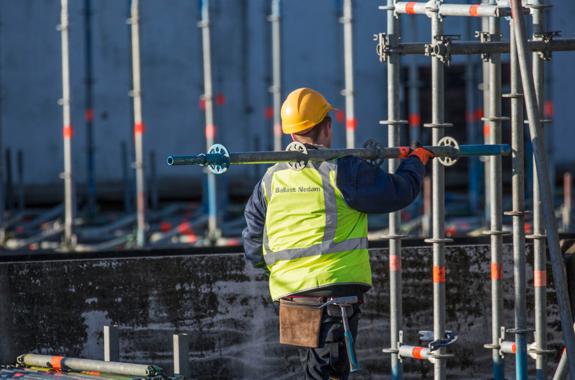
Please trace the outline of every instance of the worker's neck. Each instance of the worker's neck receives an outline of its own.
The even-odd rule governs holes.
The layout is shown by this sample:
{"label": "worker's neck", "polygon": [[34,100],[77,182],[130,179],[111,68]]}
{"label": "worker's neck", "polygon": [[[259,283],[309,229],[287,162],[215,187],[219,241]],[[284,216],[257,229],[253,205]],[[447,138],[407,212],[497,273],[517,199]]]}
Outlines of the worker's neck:
{"label": "worker's neck", "polygon": [[303,137],[299,136],[296,137],[294,136],[293,140],[304,144],[316,146],[318,147],[329,148],[331,144],[326,144],[326,143],[322,141],[318,141]]}

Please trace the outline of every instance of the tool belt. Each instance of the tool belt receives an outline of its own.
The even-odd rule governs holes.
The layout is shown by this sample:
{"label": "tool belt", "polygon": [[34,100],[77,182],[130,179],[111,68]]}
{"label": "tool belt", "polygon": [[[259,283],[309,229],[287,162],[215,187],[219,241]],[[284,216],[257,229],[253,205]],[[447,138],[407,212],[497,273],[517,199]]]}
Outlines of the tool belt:
{"label": "tool belt", "polygon": [[296,301],[292,299],[285,298],[280,300],[279,320],[280,330],[280,343],[290,345],[301,347],[315,348],[319,347],[319,342],[321,322],[323,314],[323,308],[321,308],[321,302],[317,303],[307,303]]}
{"label": "tool belt", "polygon": [[[324,310],[331,317],[342,317],[341,307],[334,305],[325,305],[329,298],[325,297],[303,296],[293,296],[280,299],[280,309],[279,313],[280,331],[280,343],[299,347],[318,348],[320,335],[321,322]],[[345,307],[349,317],[353,316],[359,305],[354,305]]]}

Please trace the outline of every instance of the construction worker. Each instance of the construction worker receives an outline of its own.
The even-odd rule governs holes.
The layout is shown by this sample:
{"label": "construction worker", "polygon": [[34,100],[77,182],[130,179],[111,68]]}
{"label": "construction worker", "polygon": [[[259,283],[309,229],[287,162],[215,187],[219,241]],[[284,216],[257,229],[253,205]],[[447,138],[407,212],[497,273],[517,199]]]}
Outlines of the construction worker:
{"label": "construction worker", "polygon": [[[331,161],[309,163],[301,171],[290,169],[286,163],[279,163],[269,168],[263,178],[256,186],[245,208],[246,227],[242,234],[246,257],[255,267],[264,268],[269,272],[269,287],[272,299],[280,302],[280,342],[301,347],[300,356],[307,379],[346,379],[349,373],[349,364],[345,345],[341,310],[336,306],[319,307],[334,297],[357,296],[360,302],[351,306],[347,314],[354,341],[360,313],[359,305],[366,291],[370,289],[372,281],[367,241],[367,213],[391,213],[407,206],[419,195],[426,163],[434,154],[419,146],[399,166],[395,174],[389,174],[374,164],[359,158],[350,156]],[[308,88],[300,88],[290,93],[281,107],[282,131],[310,149],[330,149],[332,141],[332,123],[329,113],[333,108],[320,93]]]}

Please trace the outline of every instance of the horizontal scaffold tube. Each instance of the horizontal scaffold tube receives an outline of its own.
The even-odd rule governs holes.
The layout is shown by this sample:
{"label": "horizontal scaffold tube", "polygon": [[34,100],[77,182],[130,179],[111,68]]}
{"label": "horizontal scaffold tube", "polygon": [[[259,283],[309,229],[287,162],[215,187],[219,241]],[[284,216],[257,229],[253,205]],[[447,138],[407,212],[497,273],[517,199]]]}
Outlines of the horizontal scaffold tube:
{"label": "horizontal scaffold tube", "polygon": [[442,4],[438,7],[432,2],[427,3],[421,2],[397,2],[395,5],[395,12],[398,14],[406,14],[410,15],[423,14],[427,14],[430,12],[438,11],[440,16],[457,16],[480,17],[504,17],[510,15],[510,8],[500,7],[496,5],[482,4]]}
{"label": "horizontal scaffold tube", "polygon": [[[194,155],[171,156],[167,158],[168,165],[199,165],[203,166],[212,165],[219,165],[223,166],[249,164],[269,164],[281,162],[320,161],[326,161],[348,156],[353,156],[369,160],[389,158],[406,158],[412,150],[410,147],[392,147],[394,148],[370,149],[310,149],[307,153],[296,151],[270,151],[235,153],[227,155],[219,153],[210,153]],[[458,157],[509,155],[511,151],[509,145],[505,144],[498,145],[462,145],[458,148],[450,146],[426,146],[425,148],[432,152],[438,157],[460,158]]]}
{"label": "horizontal scaffold tube", "polygon": [[402,358],[411,358],[419,360],[427,360],[433,363],[434,359],[433,356],[429,348],[420,346],[401,345],[399,348],[399,356]]}
{"label": "horizontal scaffold tube", "polygon": [[[456,55],[495,54],[500,54],[509,53],[510,46],[508,41],[503,41],[482,42],[476,41],[452,41],[449,45],[449,55]],[[535,52],[573,51],[575,51],[575,38],[555,38],[548,41],[538,40],[528,41],[528,47],[530,51]],[[424,43],[402,43],[396,47],[387,51],[388,54],[412,55],[421,54],[426,54],[428,44]]]}
{"label": "horizontal scaffold tube", "polygon": [[18,358],[18,364],[28,367],[32,367],[49,368],[60,371],[93,372],[99,372],[111,374],[130,376],[149,377],[156,376],[162,374],[162,369],[156,366],[151,365],[114,362],[109,362],[77,358],[70,358],[58,356],[31,354],[25,354]]}

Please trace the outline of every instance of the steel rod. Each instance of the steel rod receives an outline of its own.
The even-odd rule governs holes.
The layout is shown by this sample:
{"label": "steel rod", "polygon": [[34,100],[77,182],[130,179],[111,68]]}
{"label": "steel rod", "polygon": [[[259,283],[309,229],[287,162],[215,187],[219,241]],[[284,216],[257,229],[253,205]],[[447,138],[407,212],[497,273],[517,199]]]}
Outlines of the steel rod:
{"label": "steel rod", "polygon": [[[445,175],[444,168],[437,159],[432,161],[432,220],[433,268],[433,335],[436,340],[443,339],[445,334],[446,313],[445,306],[445,283],[446,279],[445,248]],[[432,83],[431,104],[432,124],[439,125],[445,123],[445,92],[444,88],[445,84],[444,74],[445,64],[439,56],[431,56],[431,75]],[[443,21],[436,8],[431,17],[431,40],[433,44],[438,43],[443,36]],[[434,380],[444,380],[446,376],[446,358],[437,358],[434,363]],[[437,145],[439,141],[444,135],[444,128],[433,128],[432,135],[432,144]],[[436,353],[440,355],[445,354],[445,348],[441,347]]]}
{"label": "steel rod", "polygon": [[[509,8],[506,8],[491,4],[440,4],[438,12],[439,16],[456,16],[479,17],[505,17],[510,15]],[[429,3],[419,2],[397,2],[395,5],[395,11],[397,14],[418,15],[429,15],[433,6]]]}
{"label": "steel rod", "polygon": [[399,356],[403,358],[410,358],[418,360],[428,360],[432,362],[434,361],[432,354],[429,350],[429,348],[420,346],[401,345],[399,349]]}
{"label": "steel rod", "polygon": [[[402,310],[402,284],[401,261],[400,211],[389,213],[389,237],[390,313],[390,340],[391,348],[397,348],[400,341],[400,333],[403,321]],[[400,144],[400,124],[393,122],[401,119],[400,112],[400,56],[392,54],[387,61],[387,85],[388,149],[393,149]],[[388,9],[387,16],[387,35],[392,47],[399,43],[400,37],[400,21],[391,9],[395,0],[387,0]],[[391,356],[391,367],[392,379],[397,380],[403,378],[403,367],[398,354],[392,351]],[[388,162],[388,171],[393,174],[396,170],[399,162],[391,158]]]}
{"label": "steel rod", "polygon": [[[510,47],[510,43],[506,41],[478,42],[479,41],[452,41],[449,45],[449,51],[450,55],[466,55],[489,54],[493,53],[500,54],[509,53]],[[532,40],[527,42],[527,47],[528,51],[547,52],[575,51],[575,38],[554,38],[548,42],[540,40]],[[426,43],[401,43],[394,48],[390,52],[402,55],[422,55],[426,54]]]}
{"label": "steel rod", "polygon": [[[489,54],[482,54],[482,77],[483,115],[485,116],[489,115],[490,97],[490,93],[489,89],[490,85]],[[490,194],[490,182],[491,178],[489,174],[489,160],[483,160],[484,184],[484,226],[489,229],[491,215],[490,210],[491,199]],[[481,22],[481,38],[482,42],[489,40],[489,17],[482,17]],[[490,127],[488,122],[484,121],[482,126],[483,143],[488,144],[490,140]],[[482,0],[483,3],[488,4],[490,0]]]}
{"label": "steel rod", "polygon": [[572,328],[573,322],[567,291],[565,268],[559,244],[558,232],[553,205],[553,194],[550,180],[547,174],[548,163],[544,144],[542,140],[542,131],[539,107],[536,96],[534,82],[529,65],[526,34],[524,22],[521,12],[521,4],[516,0],[511,0],[513,19],[514,37],[516,42],[518,59],[521,72],[522,83],[529,123],[530,135],[533,147],[538,177],[538,186],[541,196],[549,253],[551,261],[562,330],[567,351],[568,362],[571,378],[575,378],[575,334]]}
{"label": "steel rod", "polygon": [[[547,379],[547,358],[545,353],[547,342],[547,280],[547,266],[545,236],[541,194],[539,186],[539,172],[533,171],[533,205],[534,269],[535,317],[535,346],[537,354],[536,359],[536,380]],[[544,119],[543,108],[545,94],[544,89],[544,63],[538,52],[532,52],[532,69],[534,85],[534,94],[538,107],[538,119]],[[543,14],[543,10],[536,6],[532,11],[533,31],[533,40],[540,40],[538,34],[545,31]],[[545,147],[545,132],[542,128],[541,138],[542,146]],[[543,5],[539,0],[532,0],[533,5]],[[534,155],[532,164],[536,166],[538,161]]]}
{"label": "steel rod", "polygon": [[281,120],[280,116],[281,108],[281,67],[281,0],[272,0],[270,20],[272,32],[272,72],[273,82],[270,90],[272,94],[273,102],[273,144],[274,150],[278,151],[282,150],[282,141]]}
{"label": "steel rod", "polygon": [[23,365],[32,367],[51,368],[57,363],[60,368],[64,370],[81,371],[98,372],[121,375],[132,376],[151,377],[162,374],[162,369],[156,366],[151,365],[116,362],[112,362],[75,358],[70,358],[57,356],[30,354],[26,354],[18,357],[18,362]]}
{"label": "steel rod", "polygon": [[103,329],[104,345],[104,361],[109,362],[116,362],[120,360],[119,330],[118,326],[114,325],[110,326],[106,325]]}
{"label": "steel rod", "polygon": [[179,334],[173,334],[173,350],[174,370],[174,374],[183,376],[185,380],[191,376],[189,355],[190,335],[183,333]]}
{"label": "steel rod", "polygon": [[74,245],[74,221],[76,208],[75,201],[72,167],[72,143],[73,129],[71,119],[70,71],[69,35],[68,0],[61,0],[61,11],[59,28],[61,33],[62,81],[62,97],[60,101],[62,107],[63,117],[63,136],[64,158],[64,170],[62,174],[64,181],[64,203],[65,207],[64,218],[64,236],[63,247],[66,249],[72,249]]}
{"label": "steel rod", "polygon": [[94,132],[93,90],[93,64],[92,49],[93,45],[92,34],[92,0],[84,0],[84,21],[85,69],[84,105],[85,109],[86,139],[86,167],[87,189],[87,212],[90,217],[94,217],[96,212],[96,197],[95,164],[94,153],[95,155]]}
{"label": "steel rod", "polygon": [[571,230],[572,209],[573,197],[573,178],[571,172],[565,172],[563,177],[564,195],[564,199],[562,211],[562,216],[563,228],[564,232],[570,232]]}
{"label": "steel rod", "polygon": [[[493,374],[494,380],[501,380],[505,379],[504,370],[504,360],[499,350],[499,343],[501,336],[501,327],[503,323],[503,307],[502,280],[503,272],[502,251],[503,247],[502,224],[502,173],[501,158],[493,155],[489,158],[490,212],[490,229],[491,273],[492,317],[491,321],[492,333],[492,352]],[[488,63],[489,77],[489,112],[488,116],[489,136],[489,143],[496,144],[501,142],[501,58],[499,54],[490,54]],[[498,40],[500,32],[500,19],[492,17],[489,21],[489,34],[492,41]],[[495,0],[490,0],[490,4],[495,5]]]}
{"label": "steel rod", "polygon": [[567,379],[568,372],[567,371],[567,359],[566,350],[564,349],[561,356],[555,374],[554,372],[553,380],[562,380]]}
{"label": "steel rod", "polygon": [[516,380],[528,378],[527,365],[527,321],[526,298],[526,264],[525,231],[525,164],[524,141],[524,119],[523,100],[521,94],[521,81],[513,33],[513,28],[510,28],[511,40],[510,68],[511,66],[510,85],[511,113],[512,177],[512,197],[513,209],[511,214],[513,219],[513,250],[514,272],[514,298],[515,302],[514,313],[516,358],[515,356]]}
{"label": "steel rod", "polygon": [[[208,148],[213,145],[216,132],[216,128],[214,118],[212,76],[211,49],[209,3],[210,4],[209,0],[201,0],[201,20],[199,24],[202,32],[202,41],[204,88],[203,99],[205,103],[205,127],[206,145]],[[211,241],[216,241],[218,233],[217,218],[218,213],[217,206],[217,198],[216,179],[214,173],[207,173],[208,219],[208,236]]]}
{"label": "steel rod", "polygon": [[[409,62],[409,79],[408,83],[409,89],[409,115],[408,119],[409,125],[409,129],[410,143],[413,144],[420,141],[421,124],[420,103],[420,87],[419,74],[418,57],[414,55],[411,58]],[[417,23],[415,18],[409,18],[409,28],[413,39],[417,39]]]}
{"label": "steel rod", "polygon": [[136,174],[136,196],[137,218],[137,230],[136,243],[138,247],[143,247],[146,243],[146,194],[145,183],[144,160],[144,151],[143,142],[144,126],[142,114],[142,100],[141,75],[139,25],[140,24],[139,7],[139,0],[132,0],[131,5],[131,14],[130,18],[131,32],[132,64],[132,81],[133,87],[132,91],[134,118],[134,126],[133,131],[134,135],[135,155],[135,159],[134,166]]}
{"label": "steel rod", "polygon": [[[3,134],[4,127],[1,116],[0,119],[0,247],[4,247],[5,237],[5,233],[7,226],[6,213],[7,195],[7,191],[5,181],[5,164],[3,152],[4,150],[4,132]],[[0,92],[0,114],[3,114],[4,108],[4,104],[2,95]],[[4,85],[2,78],[2,72],[0,69],[0,86]],[[0,54],[3,53],[1,49],[3,47],[0,43]]]}
{"label": "steel rod", "polygon": [[[231,165],[254,164],[267,164],[281,162],[312,161],[326,161],[348,156],[354,156],[368,160],[382,158],[405,158],[411,151],[410,147],[397,147],[374,149],[357,148],[353,149],[311,149],[306,153],[295,151],[273,151],[251,152],[230,153],[228,157],[219,153],[212,153],[184,156],[168,156],[167,161],[169,166],[188,165]],[[424,146],[438,157],[449,157],[454,158],[463,157],[499,155],[506,156],[511,154],[511,146],[504,144],[497,145],[460,145],[459,149],[449,146]]]}
{"label": "steel rod", "polygon": [[355,131],[357,126],[357,122],[355,118],[354,103],[354,77],[353,54],[353,26],[352,19],[353,7],[352,0],[344,0],[343,7],[343,16],[341,19],[344,31],[344,60],[345,82],[345,88],[342,92],[345,98],[346,148],[355,148]]}

